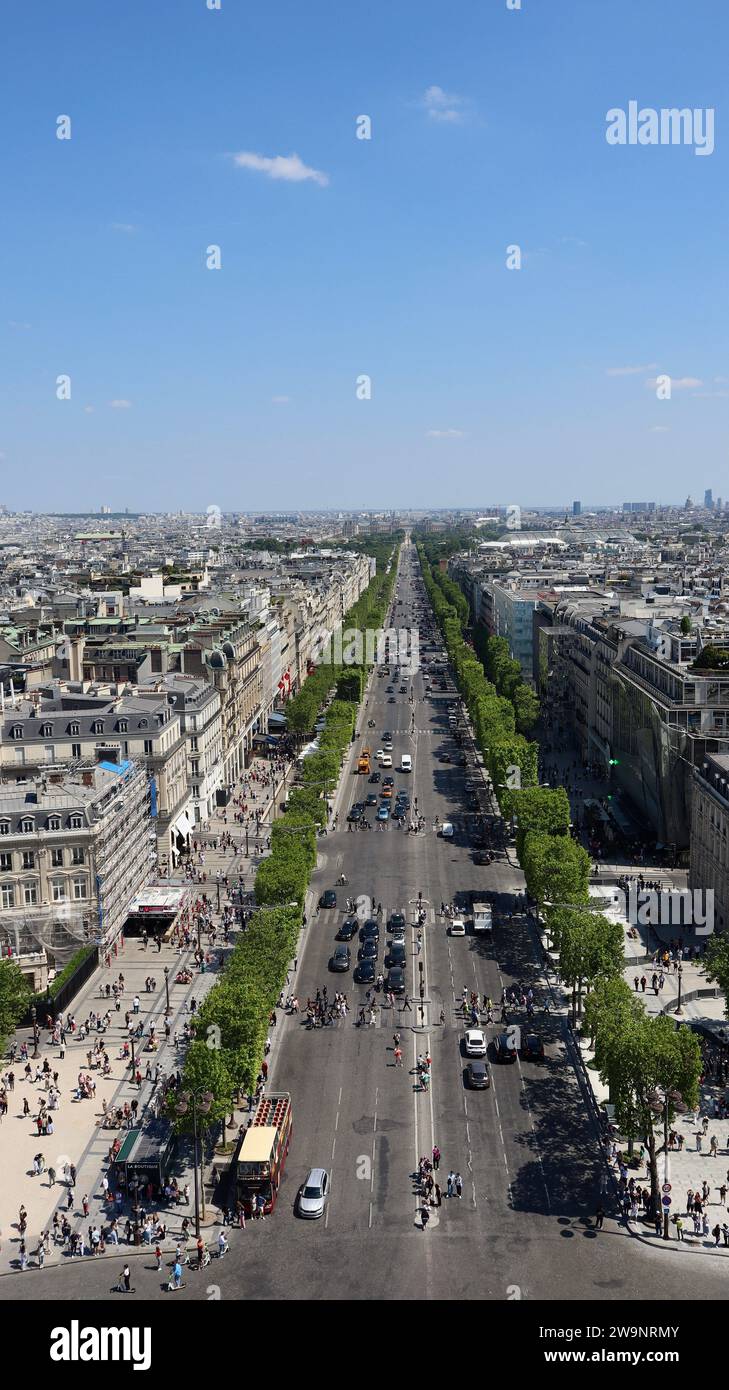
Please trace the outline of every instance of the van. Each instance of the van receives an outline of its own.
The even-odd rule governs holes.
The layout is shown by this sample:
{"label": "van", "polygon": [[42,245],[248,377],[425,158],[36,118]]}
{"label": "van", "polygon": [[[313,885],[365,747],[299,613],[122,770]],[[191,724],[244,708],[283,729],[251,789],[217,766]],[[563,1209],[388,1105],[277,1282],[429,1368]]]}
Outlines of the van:
{"label": "van", "polygon": [[404,753],[401,758],[401,771],[404,773],[410,773],[412,770],[412,756]]}

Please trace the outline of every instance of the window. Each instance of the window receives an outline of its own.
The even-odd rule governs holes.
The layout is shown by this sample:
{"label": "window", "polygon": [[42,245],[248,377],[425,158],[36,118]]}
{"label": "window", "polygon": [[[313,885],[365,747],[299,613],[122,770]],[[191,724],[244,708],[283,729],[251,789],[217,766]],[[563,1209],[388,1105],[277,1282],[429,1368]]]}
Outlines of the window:
{"label": "window", "polygon": [[0,822],[0,835],[8,835],[10,832],[10,821],[4,820]]}
{"label": "window", "polygon": [[63,867],[64,859],[64,853],[62,848],[53,848],[51,851],[51,866],[55,868],[58,867]]}
{"label": "window", "polygon": [[198,740],[197,736],[193,736],[190,741],[191,751],[196,752],[198,751]]}
{"label": "window", "polygon": [[68,730],[69,735],[74,736],[80,736],[80,726],[78,722],[75,721],[70,723]]}
{"label": "window", "polygon": [[52,897],[52,901],[58,903],[66,900],[66,886],[65,881],[61,880],[52,882],[51,887]]}
{"label": "window", "polygon": [[27,851],[23,851],[22,856],[23,869],[35,869],[35,853],[32,849]]}
{"label": "window", "polygon": [[118,720],[117,727],[117,731],[121,733],[126,733],[128,730],[128,722],[126,719]]}
{"label": "window", "polygon": [[35,828],[34,820],[28,817],[21,820],[20,827],[21,833],[33,833]]}
{"label": "window", "polygon": [[6,909],[15,907],[15,890],[13,885],[3,883],[0,887],[0,907]]}
{"label": "window", "polygon": [[45,738],[53,736],[53,725],[48,723],[44,723],[41,727],[40,731],[40,735]]}
{"label": "window", "polygon": [[92,733],[97,734],[104,734],[104,722],[100,720],[95,720],[92,725]]}
{"label": "window", "polygon": [[74,814],[69,817],[69,827],[72,829],[81,829],[83,826],[83,820],[80,814]]}
{"label": "window", "polygon": [[144,739],[144,753],[150,756],[153,752],[153,741],[150,739]]}
{"label": "window", "polygon": [[140,729],[148,727],[148,718],[141,718],[138,723],[138,726]]}
{"label": "window", "polygon": [[74,895],[74,900],[82,900],[87,898],[87,881],[84,879],[75,879],[73,883]]}
{"label": "window", "polygon": [[55,746],[52,744],[46,744],[44,750],[44,754],[46,763],[53,763],[55,760]]}
{"label": "window", "polygon": [[0,872],[7,872],[12,870],[12,852],[0,852]]}
{"label": "window", "polygon": [[38,901],[38,884],[33,882],[23,884],[23,901],[26,906],[37,905]]}
{"label": "window", "polygon": [[59,831],[61,828],[61,819],[57,816],[50,816],[47,821],[47,830],[52,831]]}
{"label": "window", "polygon": [[22,737],[23,731],[22,725],[16,725],[11,727],[10,734],[11,738],[18,739]]}
{"label": "window", "polygon": [[194,798],[199,798],[200,794],[200,789],[199,784],[192,784],[192,794]]}
{"label": "window", "polygon": [[199,759],[192,759],[191,764],[191,775],[196,778],[199,774]]}
{"label": "window", "polygon": [[80,759],[82,755],[81,752],[81,743],[72,743],[71,748],[71,755],[73,759]]}
{"label": "window", "polygon": [[85,849],[82,847],[72,847],[72,856],[71,861],[73,866],[83,865],[85,862]]}
{"label": "window", "polygon": [[14,750],[15,758],[15,763],[21,765],[25,763],[25,749],[22,747],[18,747]]}

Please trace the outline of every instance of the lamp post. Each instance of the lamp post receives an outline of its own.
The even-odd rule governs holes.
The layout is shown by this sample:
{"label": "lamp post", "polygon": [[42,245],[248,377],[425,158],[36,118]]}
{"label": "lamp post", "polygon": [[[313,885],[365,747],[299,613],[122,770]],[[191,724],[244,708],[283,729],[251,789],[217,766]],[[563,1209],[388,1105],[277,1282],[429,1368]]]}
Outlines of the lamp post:
{"label": "lamp post", "polygon": [[135,1046],[134,1035],[133,1032],[130,1039],[131,1045],[131,1063],[132,1079],[133,1081],[136,1073]]}
{"label": "lamp post", "polygon": [[166,1012],[170,1013],[169,987],[169,978],[170,968],[166,965],[164,968],[165,985],[166,999]]}
{"label": "lamp post", "polygon": [[679,961],[678,972],[678,999],[676,1011],[676,1015],[679,1016],[683,1013],[682,1006],[682,963]]}
{"label": "lamp post", "polygon": [[217,894],[217,902],[216,909],[219,914],[220,910],[220,880],[217,880],[216,886]]}
{"label": "lamp post", "polygon": [[[214,1098],[211,1092],[205,1091],[198,1093],[186,1091],[181,1093],[176,1106],[177,1115],[185,1116],[192,1109],[194,1145],[194,1187],[195,1209],[195,1229],[196,1239],[200,1238],[200,1200],[198,1170],[198,1135],[197,1122],[198,1110],[203,1115],[208,1114]],[[203,1210],[203,1219],[205,1214],[204,1201],[204,1183],[203,1186],[202,1200]]]}
{"label": "lamp post", "polygon": [[32,1056],[33,1060],[39,1058],[38,1041],[37,1008],[34,1004],[31,1008],[31,1015],[33,1031],[33,1042],[34,1046]]}
{"label": "lamp post", "polygon": [[[684,1113],[686,1109],[680,1092],[667,1089],[662,1098],[658,1092],[653,1092],[648,1101],[651,1110],[658,1115],[662,1115],[664,1130],[664,1183],[667,1184],[669,1175],[668,1144],[669,1115],[671,1111]],[[670,1240],[669,1223],[669,1207],[663,1206],[663,1240]]]}

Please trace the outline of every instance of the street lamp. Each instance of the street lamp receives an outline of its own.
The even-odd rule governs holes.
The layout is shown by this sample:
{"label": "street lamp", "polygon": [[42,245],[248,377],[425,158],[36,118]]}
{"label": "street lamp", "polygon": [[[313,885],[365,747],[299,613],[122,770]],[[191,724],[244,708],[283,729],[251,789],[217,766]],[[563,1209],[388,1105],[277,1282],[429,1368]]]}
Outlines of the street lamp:
{"label": "street lamp", "polygon": [[676,1015],[681,1015],[683,1011],[682,1008],[682,963],[679,961],[678,970],[678,1001],[676,1011]]}
{"label": "street lamp", "polygon": [[38,1042],[38,1034],[39,1032],[37,1022],[37,1010],[35,1004],[31,1008],[31,1015],[33,1030],[33,1037],[34,1049],[31,1058],[36,1059],[39,1057]]}
{"label": "street lamp", "polygon": [[169,979],[170,967],[166,965],[164,968],[165,985],[166,997],[166,1012],[170,1013],[169,987]]}
{"label": "street lamp", "polygon": [[[687,1110],[680,1092],[672,1090],[665,1092],[662,1099],[658,1092],[653,1092],[648,1098],[649,1107],[657,1115],[662,1114],[664,1126],[664,1183],[668,1184],[668,1172],[669,1168],[668,1159],[668,1136],[669,1114],[671,1110],[682,1114]],[[669,1223],[669,1210],[667,1205],[663,1207],[663,1240],[670,1240]]]}
{"label": "street lamp", "polygon": [[[214,1098],[212,1092],[204,1091],[200,1093],[186,1091],[181,1093],[176,1106],[176,1113],[181,1116],[186,1115],[192,1109],[194,1145],[194,1186],[195,1208],[195,1229],[196,1239],[200,1238],[200,1210],[198,1168],[198,1139],[197,1120],[198,1110],[203,1115],[208,1115]],[[203,1186],[203,1218],[205,1214],[204,1207],[204,1183]]]}

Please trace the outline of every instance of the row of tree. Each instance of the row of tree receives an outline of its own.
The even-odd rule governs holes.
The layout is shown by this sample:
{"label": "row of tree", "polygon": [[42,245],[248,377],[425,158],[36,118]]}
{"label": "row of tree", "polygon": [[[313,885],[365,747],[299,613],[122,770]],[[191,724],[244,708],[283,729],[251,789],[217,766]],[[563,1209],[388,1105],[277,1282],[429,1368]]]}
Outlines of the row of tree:
{"label": "row of tree", "polygon": [[[521,762],[521,788],[510,787],[502,777],[504,756],[488,759],[503,812],[518,821],[517,853],[529,893],[544,917],[553,949],[558,952],[561,978],[571,988],[573,1024],[584,1015],[595,1051],[595,1065],[613,1103],[620,1132],[645,1144],[650,1168],[653,1212],[661,1211],[658,1171],[661,1121],[665,1135],[676,1114],[698,1105],[702,1059],[697,1035],[665,1016],[650,1016],[623,978],[625,965],[623,927],[590,908],[589,887],[590,860],[587,852],[570,837],[570,806],[566,790],[526,785]],[[477,632],[476,646],[499,700],[511,702],[519,729],[519,711],[527,711],[530,728],[537,699],[530,690],[526,700],[520,665],[510,657],[506,641]],[[709,966],[729,990],[729,947],[715,946]],[[532,778],[533,764],[530,757],[526,775]],[[498,706],[492,701],[493,723]]]}
{"label": "row of tree", "polygon": [[[263,1055],[270,1016],[286,983],[288,966],[295,952],[307,889],[317,858],[316,833],[328,821],[327,794],[334,790],[346,751],[351,743],[366,674],[364,670],[328,665],[313,672],[303,687],[317,703],[313,711],[312,726],[332,685],[339,691],[327,709],[318,752],[304,760],[301,785],[291,789],[286,814],[271,827],[271,854],[260,863],[255,880],[256,911],[235,946],[222,977],[210,991],[198,1014],[194,1039],[186,1054],[182,1089],[197,1093],[210,1092],[214,1098],[205,1120],[206,1127],[222,1122],[233,1106],[236,1093],[253,1089]],[[347,626],[382,625],[394,583],[394,565],[384,565],[346,617]],[[175,1117],[178,1127],[190,1129],[189,1116]],[[342,697],[342,690],[352,691],[352,698]],[[294,702],[287,706],[287,717]]]}

